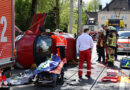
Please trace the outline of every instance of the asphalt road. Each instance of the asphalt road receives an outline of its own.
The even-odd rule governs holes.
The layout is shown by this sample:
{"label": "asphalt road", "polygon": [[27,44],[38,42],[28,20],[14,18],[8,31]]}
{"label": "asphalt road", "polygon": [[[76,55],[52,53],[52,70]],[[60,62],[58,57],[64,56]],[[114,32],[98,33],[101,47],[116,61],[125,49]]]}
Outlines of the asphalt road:
{"label": "asphalt road", "polygon": [[[123,80],[122,78],[121,82],[116,83],[108,82],[101,82],[101,80],[106,74],[106,72],[107,68],[103,67],[105,66],[101,64],[96,62],[97,58],[96,50],[94,46],[94,48],[92,54],[92,77],[91,79],[87,79],[85,76],[86,72],[86,64],[84,64],[83,75],[83,80],[79,81],[78,76],[78,65],[72,66],[67,66],[65,70],[65,81],[63,85],[58,85],[54,88],[50,86],[44,85],[39,87],[34,85],[35,84],[22,85],[18,86],[14,86],[10,87],[10,90],[129,90],[130,86],[129,88],[129,83],[123,81]],[[123,72],[128,76],[130,75],[130,71],[125,69],[120,69],[120,61],[123,56],[124,58],[126,54],[121,54],[119,55],[118,56],[118,60],[116,61],[115,62],[116,69],[121,70]],[[21,72],[23,70],[14,70],[14,74]],[[121,76],[126,76],[123,73],[119,72],[120,77]],[[104,73],[101,73],[102,72]]]}

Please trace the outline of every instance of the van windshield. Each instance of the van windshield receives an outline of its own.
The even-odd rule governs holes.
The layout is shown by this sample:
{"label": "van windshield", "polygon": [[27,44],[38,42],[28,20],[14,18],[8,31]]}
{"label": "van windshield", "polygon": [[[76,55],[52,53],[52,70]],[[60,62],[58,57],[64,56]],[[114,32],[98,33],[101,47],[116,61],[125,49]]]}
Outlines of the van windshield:
{"label": "van windshield", "polygon": [[119,38],[122,39],[128,39],[126,38],[130,37],[130,32],[119,32]]}

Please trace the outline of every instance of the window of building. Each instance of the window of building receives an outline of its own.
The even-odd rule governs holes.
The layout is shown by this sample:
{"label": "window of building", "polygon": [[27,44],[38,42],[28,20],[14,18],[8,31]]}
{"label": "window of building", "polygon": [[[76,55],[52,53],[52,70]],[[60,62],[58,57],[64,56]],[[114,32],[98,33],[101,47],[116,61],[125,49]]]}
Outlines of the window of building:
{"label": "window of building", "polygon": [[94,31],[94,26],[89,26],[90,31]]}
{"label": "window of building", "polygon": [[105,16],[103,14],[101,18],[103,20],[105,20]]}

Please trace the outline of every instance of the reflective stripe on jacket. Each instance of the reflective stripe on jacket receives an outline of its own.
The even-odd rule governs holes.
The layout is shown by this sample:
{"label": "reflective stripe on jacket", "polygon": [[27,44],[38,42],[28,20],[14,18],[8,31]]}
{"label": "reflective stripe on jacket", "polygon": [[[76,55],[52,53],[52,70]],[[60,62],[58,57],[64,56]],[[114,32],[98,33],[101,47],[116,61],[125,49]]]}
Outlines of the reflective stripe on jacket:
{"label": "reflective stripe on jacket", "polygon": [[63,46],[67,47],[67,42],[66,38],[61,35],[52,35],[52,38],[55,39],[56,43],[56,46]]}

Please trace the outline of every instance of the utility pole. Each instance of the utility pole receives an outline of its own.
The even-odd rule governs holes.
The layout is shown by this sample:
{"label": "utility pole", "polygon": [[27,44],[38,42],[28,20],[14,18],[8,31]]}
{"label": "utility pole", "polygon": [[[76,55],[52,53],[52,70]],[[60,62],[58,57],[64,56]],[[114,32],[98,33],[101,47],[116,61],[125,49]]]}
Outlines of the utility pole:
{"label": "utility pole", "polygon": [[73,34],[72,33],[72,29],[73,19],[73,0],[70,0],[70,15],[69,28],[69,33]]}
{"label": "utility pole", "polygon": [[80,35],[82,28],[82,0],[78,0],[78,22],[77,35]]}

